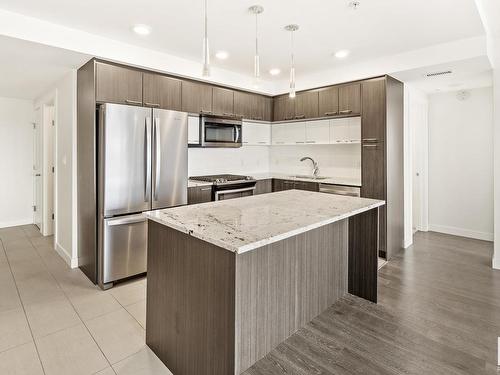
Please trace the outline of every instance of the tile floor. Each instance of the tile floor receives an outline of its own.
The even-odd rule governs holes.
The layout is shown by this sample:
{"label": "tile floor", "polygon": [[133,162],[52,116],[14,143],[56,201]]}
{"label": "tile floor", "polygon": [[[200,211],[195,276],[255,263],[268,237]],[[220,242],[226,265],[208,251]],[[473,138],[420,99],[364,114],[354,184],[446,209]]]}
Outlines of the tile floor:
{"label": "tile floor", "polygon": [[102,291],[90,282],[79,269],[70,269],[52,247],[53,238],[41,236],[37,228],[32,225],[0,229],[0,374],[17,375],[59,374],[68,375],[163,375],[172,374],[145,344],[146,294],[146,278],[139,279],[117,286],[107,291]]}

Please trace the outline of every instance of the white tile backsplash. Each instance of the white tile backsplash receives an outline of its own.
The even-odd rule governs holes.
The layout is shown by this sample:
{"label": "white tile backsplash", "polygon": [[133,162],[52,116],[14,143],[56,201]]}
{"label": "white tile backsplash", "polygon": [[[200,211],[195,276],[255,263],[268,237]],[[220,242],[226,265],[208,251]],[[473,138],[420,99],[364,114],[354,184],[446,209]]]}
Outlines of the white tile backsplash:
{"label": "white tile backsplash", "polygon": [[361,144],[342,144],[340,145],[310,145],[288,146],[276,146],[270,147],[270,160],[269,164],[270,172],[289,174],[308,174],[312,173],[312,163],[309,161],[300,162],[301,158],[307,156],[311,157],[319,163],[320,175],[334,177],[361,178]]}
{"label": "white tile backsplash", "polygon": [[269,167],[270,157],[270,147],[266,146],[245,146],[240,148],[189,148],[188,153],[188,172],[189,176],[224,173],[245,174],[266,173],[270,171]]}
{"label": "white tile backsplash", "polygon": [[301,157],[310,156],[319,163],[320,174],[324,176],[354,178],[361,179],[361,144],[343,144],[341,145],[332,145],[266,146],[246,146],[239,148],[190,148],[188,152],[189,156],[189,176],[224,173],[243,174],[247,175],[271,172],[289,174],[309,174],[313,171],[310,161],[299,162]]}

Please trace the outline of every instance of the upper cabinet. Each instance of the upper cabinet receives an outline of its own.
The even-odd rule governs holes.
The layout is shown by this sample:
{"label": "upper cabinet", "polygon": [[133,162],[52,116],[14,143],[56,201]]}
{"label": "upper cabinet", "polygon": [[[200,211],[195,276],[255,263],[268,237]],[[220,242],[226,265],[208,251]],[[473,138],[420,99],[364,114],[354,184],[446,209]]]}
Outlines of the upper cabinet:
{"label": "upper cabinet", "polygon": [[361,112],[361,83],[355,83],[353,84],[348,84],[339,86],[339,115],[359,115]]}
{"label": "upper cabinet", "polygon": [[273,121],[286,121],[291,120],[295,118],[295,102],[294,98],[291,98],[287,95],[281,96],[274,99],[274,110]]}
{"label": "upper cabinet", "polygon": [[143,73],[138,70],[97,62],[96,65],[96,102],[109,102],[126,104],[143,105],[143,82]]}
{"label": "upper cabinet", "polygon": [[362,121],[362,142],[382,142],[385,140],[386,124],[386,86],[385,79],[374,79],[363,82],[363,88],[362,92],[363,98]]}
{"label": "upper cabinet", "polygon": [[229,89],[221,88],[217,87],[213,87],[213,98],[212,102],[213,106],[213,113],[215,114],[227,116],[232,116],[235,114],[234,107],[234,91]]}
{"label": "upper cabinet", "polygon": [[195,82],[191,81],[182,81],[182,111],[190,113],[212,113],[212,87],[209,85]]}
{"label": "upper cabinet", "polygon": [[181,101],[181,88],[182,84],[181,80],[157,74],[149,73],[144,73],[143,78],[143,101],[145,106],[173,110],[182,110]]}
{"label": "upper cabinet", "polygon": [[317,91],[308,91],[297,94],[295,99],[296,103],[295,104],[295,118],[297,119],[314,118],[318,117],[318,100],[319,96]]}
{"label": "upper cabinet", "polygon": [[266,121],[272,121],[273,119],[273,98],[271,97],[261,97],[264,99],[262,99],[264,104],[263,111],[263,120]]}
{"label": "upper cabinet", "polygon": [[263,123],[256,123],[244,122],[242,132],[242,140],[244,145],[271,145],[271,125]]}
{"label": "upper cabinet", "polygon": [[338,115],[339,107],[339,88],[336,86],[320,90],[318,94],[319,94],[319,117],[333,116]]}

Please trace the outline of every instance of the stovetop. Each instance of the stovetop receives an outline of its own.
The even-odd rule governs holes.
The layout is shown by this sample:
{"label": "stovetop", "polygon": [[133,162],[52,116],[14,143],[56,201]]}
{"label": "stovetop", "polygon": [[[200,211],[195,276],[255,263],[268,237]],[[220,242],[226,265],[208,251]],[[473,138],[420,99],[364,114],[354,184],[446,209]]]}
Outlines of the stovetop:
{"label": "stovetop", "polygon": [[235,182],[250,181],[254,180],[252,177],[248,176],[228,174],[221,174],[217,175],[195,176],[190,177],[191,181],[192,180],[207,182],[211,182],[215,184]]}

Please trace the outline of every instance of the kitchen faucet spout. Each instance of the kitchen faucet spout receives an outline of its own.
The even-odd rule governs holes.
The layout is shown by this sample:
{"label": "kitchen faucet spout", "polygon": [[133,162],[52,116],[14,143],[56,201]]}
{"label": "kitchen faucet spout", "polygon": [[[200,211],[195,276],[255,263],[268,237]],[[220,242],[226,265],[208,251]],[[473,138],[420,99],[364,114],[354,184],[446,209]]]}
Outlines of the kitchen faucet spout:
{"label": "kitchen faucet spout", "polygon": [[300,160],[301,162],[306,160],[310,160],[312,162],[313,166],[313,176],[314,178],[318,177],[319,171],[319,166],[318,164],[313,158],[309,157],[302,157]]}

